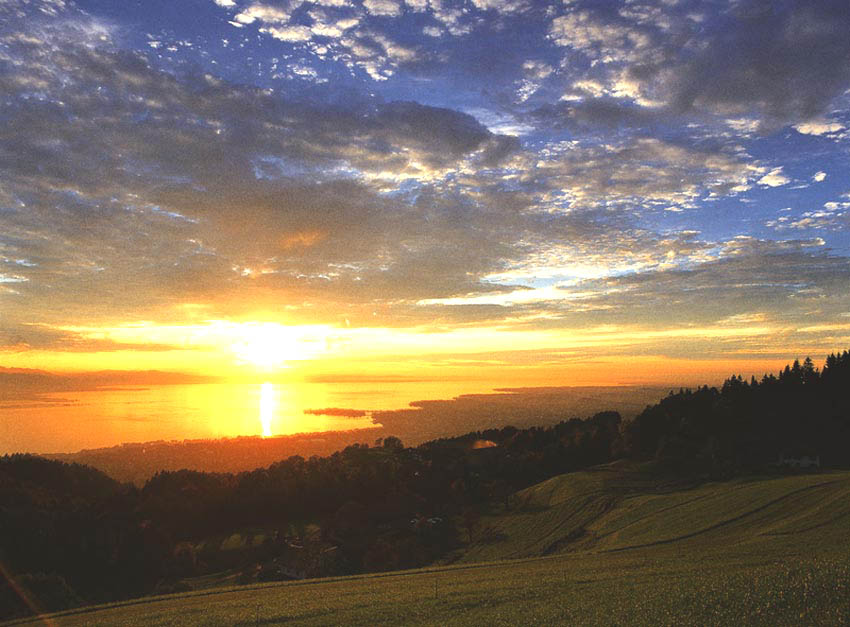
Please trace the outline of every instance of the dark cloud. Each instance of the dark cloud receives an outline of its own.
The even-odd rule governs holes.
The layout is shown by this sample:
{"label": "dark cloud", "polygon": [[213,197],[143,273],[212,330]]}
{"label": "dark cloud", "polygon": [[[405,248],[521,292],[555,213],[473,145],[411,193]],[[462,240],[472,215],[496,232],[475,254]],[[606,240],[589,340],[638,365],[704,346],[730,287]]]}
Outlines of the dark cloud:
{"label": "dark cloud", "polygon": [[638,2],[623,6],[607,3],[572,3],[551,23],[550,38],[563,49],[578,52],[591,62],[591,68],[564,72],[570,94],[577,102],[552,105],[541,112],[568,125],[652,127],[663,116],[668,123],[678,115],[751,116],[760,121],[762,130],[773,130],[822,115],[850,85],[850,7],[844,0],[773,2],[742,0],[723,4],[695,1],[674,3]]}
{"label": "dark cloud", "polygon": [[340,408],[325,408],[321,409],[308,409],[304,410],[304,414],[316,415],[337,416],[355,418],[363,417],[367,415],[367,411],[363,410]]}
{"label": "dark cloud", "polygon": [[619,99],[609,98],[587,98],[574,102],[562,102],[552,105],[544,105],[533,112],[533,116],[542,124],[552,124],[559,128],[581,129],[605,132],[621,127],[647,129],[669,120],[672,112],[665,109],[650,109]]}
{"label": "dark cloud", "polygon": [[842,0],[834,0],[769,3],[754,0],[734,3],[726,18],[713,26],[713,30],[691,57],[667,73],[661,69],[661,80],[676,108],[709,107],[722,111],[743,112],[754,110],[764,115],[769,125],[807,119],[823,112],[850,82],[850,6]]}
{"label": "dark cloud", "polygon": [[0,326],[0,351],[17,351],[40,350],[71,352],[107,352],[124,350],[143,351],[161,351],[178,350],[182,347],[158,343],[151,343],[143,344],[135,343],[129,344],[103,338],[93,338],[85,334],[29,324],[21,324],[13,326]]}

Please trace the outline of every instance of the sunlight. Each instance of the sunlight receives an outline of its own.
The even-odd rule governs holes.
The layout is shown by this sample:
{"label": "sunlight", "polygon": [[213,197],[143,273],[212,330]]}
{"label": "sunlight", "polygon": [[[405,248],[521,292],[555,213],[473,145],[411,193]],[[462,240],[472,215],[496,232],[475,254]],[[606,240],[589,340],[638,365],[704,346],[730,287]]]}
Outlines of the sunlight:
{"label": "sunlight", "polygon": [[272,428],[272,422],[277,404],[273,384],[266,382],[261,385],[260,396],[260,402],[259,415],[261,426],[261,433],[262,437],[270,437],[273,435]]}
{"label": "sunlight", "polygon": [[[209,320],[192,324],[157,324],[150,322],[137,322],[114,326],[89,327],[77,326],[54,327],[56,330],[73,333],[90,342],[115,342],[123,345],[124,351],[106,351],[74,352],[76,363],[86,362],[75,369],[115,369],[117,363],[126,362],[129,353],[147,369],[164,369],[191,370],[220,373],[232,366],[248,366],[254,370],[266,372],[290,367],[291,362],[313,359],[323,355],[328,351],[328,339],[333,330],[328,325],[288,325],[282,322]],[[65,359],[62,354],[52,351],[63,363],[56,366],[62,369],[74,369],[74,359]]]}
{"label": "sunlight", "polygon": [[305,358],[305,352],[297,333],[292,328],[272,323],[244,323],[236,329],[237,340],[232,343],[231,348],[239,364],[249,364],[258,368],[269,370],[286,367],[286,362]]}

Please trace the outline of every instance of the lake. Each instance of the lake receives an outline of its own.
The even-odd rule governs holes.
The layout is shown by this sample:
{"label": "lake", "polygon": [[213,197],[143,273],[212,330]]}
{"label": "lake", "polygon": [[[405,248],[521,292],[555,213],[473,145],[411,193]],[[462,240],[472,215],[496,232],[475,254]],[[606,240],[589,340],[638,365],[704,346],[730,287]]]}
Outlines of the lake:
{"label": "lake", "polygon": [[58,453],[111,446],[127,442],[216,438],[250,435],[283,435],[304,432],[357,429],[374,425],[369,416],[312,415],[303,411],[328,408],[351,408],[367,411],[405,408],[411,401],[445,399],[465,393],[489,392],[493,386],[479,381],[442,381],[366,382],[325,383],[305,382],[290,383],[160,385],[148,387],[120,387],[88,391],[67,391],[43,394],[31,399],[0,400],[0,454],[19,452]]}

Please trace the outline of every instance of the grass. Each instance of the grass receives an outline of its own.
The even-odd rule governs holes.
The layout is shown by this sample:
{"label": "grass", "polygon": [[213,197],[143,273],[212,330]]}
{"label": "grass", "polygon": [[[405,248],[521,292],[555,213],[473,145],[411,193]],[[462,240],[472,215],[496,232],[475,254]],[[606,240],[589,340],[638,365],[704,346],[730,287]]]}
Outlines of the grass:
{"label": "grass", "polygon": [[498,530],[498,540],[473,544],[461,560],[502,560],[386,574],[219,589],[143,600],[52,616],[55,625],[255,625],[259,624],[338,625],[537,625],[570,624],[628,625],[637,624],[721,625],[745,622],[753,625],[850,624],[850,472],[739,480],[687,488],[665,485],[635,467],[617,464],[549,480],[515,495],[515,509],[487,517],[484,522]]}

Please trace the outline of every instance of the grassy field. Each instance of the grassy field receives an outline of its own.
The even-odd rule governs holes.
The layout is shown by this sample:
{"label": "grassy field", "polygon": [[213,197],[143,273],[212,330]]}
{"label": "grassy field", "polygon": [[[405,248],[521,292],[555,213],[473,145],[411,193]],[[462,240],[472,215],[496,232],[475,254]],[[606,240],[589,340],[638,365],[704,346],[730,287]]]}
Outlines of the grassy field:
{"label": "grassy field", "polygon": [[634,467],[616,464],[549,480],[515,495],[512,510],[485,517],[482,527],[490,527],[452,566],[378,575],[213,590],[143,600],[50,617],[49,623],[60,625],[256,625],[260,624],[349,625],[405,624],[430,625],[677,624],[835,625],[850,624],[850,472],[736,480],[688,488],[669,485]]}
{"label": "grassy field", "polygon": [[675,552],[684,548],[713,550],[721,543],[739,550],[772,551],[774,546],[784,554],[799,546],[809,550],[839,548],[850,540],[850,473],[821,473],[804,475],[737,479],[726,482],[705,484],[686,489],[627,463],[614,463],[582,472],[559,476],[517,493],[512,500],[512,510],[482,519],[482,526],[489,526],[496,540],[475,542],[458,560],[465,563],[548,555],[563,552],[607,552],[672,545]]}

